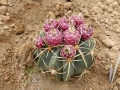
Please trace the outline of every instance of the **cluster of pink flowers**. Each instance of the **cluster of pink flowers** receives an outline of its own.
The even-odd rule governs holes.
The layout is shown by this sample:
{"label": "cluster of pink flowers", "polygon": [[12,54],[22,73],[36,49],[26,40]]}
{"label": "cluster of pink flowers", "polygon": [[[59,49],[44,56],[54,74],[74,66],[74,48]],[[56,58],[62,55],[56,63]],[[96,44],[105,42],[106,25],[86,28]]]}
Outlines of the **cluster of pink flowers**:
{"label": "cluster of pink flowers", "polygon": [[[40,48],[44,46],[45,45],[45,41],[47,45],[53,47],[53,46],[57,46],[61,44],[66,45],[68,45],[71,49],[69,50],[71,50],[75,53],[71,47],[70,45],[74,46],[78,45],[81,40],[88,40],[93,34],[93,29],[86,24],[85,25],[84,19],[78,16],[73,16],[67,17],[69,16],[64,16],[58,20],[54,19],[49,19],[45,22],[44,27],[44,38],[40,36],[36,37],[36,41],[35,46],[38,48]],[[62,52],[61,55],[68,57],[66,54],[63,55],[64,52]],[[71,56],[70,54],[69,56]]]}

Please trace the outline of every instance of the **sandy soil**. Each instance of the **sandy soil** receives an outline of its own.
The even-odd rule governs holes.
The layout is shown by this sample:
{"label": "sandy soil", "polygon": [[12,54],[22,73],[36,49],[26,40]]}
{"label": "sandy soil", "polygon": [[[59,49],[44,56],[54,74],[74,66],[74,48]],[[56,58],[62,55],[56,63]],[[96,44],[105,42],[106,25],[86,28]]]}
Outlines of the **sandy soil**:
{"label": "sandy soil", "polygon": [[[118,68],[113,84],[110,84],[108,75],[109,73],[109,69],[111,64],[115,64],[117,57],[120,52],[120,1],[118,0],[74,0],[70,3],[66,3],[65,0],[0,0],[0,90],[120,90],[120,65]],[[95,52],[96,58],[97,56],[96,61],[94,65],[89,70],[90,74],[85,74],[79,82],[76,78],[68,82],[53,82],[49,77],[44,75],[40,73],[40,69],[34,65],[31,61],[31,58],[27,59],[32,49],[33,43],[33,39],[43,28],[44,21],[45,21],[48,14],[53,18],[58,18],[66,14],[71,15],[83,14],[84,20],[85,18],[86,23],[90,23],[94,29],[94,36],[92,36],[96,39],[97,43],[97,48]],[[26,65],[33,66],[33,67],[26,67]]]}

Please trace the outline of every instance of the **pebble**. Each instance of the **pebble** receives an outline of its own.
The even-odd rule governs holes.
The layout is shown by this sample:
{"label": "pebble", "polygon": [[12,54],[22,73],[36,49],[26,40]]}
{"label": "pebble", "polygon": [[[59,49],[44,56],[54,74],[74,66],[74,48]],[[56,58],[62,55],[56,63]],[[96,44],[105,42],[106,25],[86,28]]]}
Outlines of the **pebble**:
{"label": "pebble", "polygon": [[13,28],[15,27],[15,24],[11,24],[10,27]]}
{"label": "pebble", "polygon": [[7,5],[7,0],[0,0],[0,4],[3,5]]}
{"label": "pebble", "polygon": [[70,10],[65,14],[67,15],[71,15],[72,13],[72,11]]}
{"label": "pebble", "polygon": [[115,90],[119,90],[117,86],[116,86],[112,89]]}
{"label": "pebble", "polygon": [[83,18],[83,14],[82,13],[78,13],[78,16]]}
{"label": "pebble", "polygon": [[105,23],[108,23],[109,22],[107,18],[105,19]]}
{"label": "pebble", "polygon": [[33,83],[37,83],[39,80],[39,78],[38,77],[34,77],[32,81]]}
{"label": "pebble", "polygon": [[101,9],[106,10],[107,10],[107,6],[103,4],[101,4],[100,7]]}
{"label": "pebble", "polygon": [[97,5],[98,6],[102,5],[103,3],[102,2],[98,2]]}
{"label": "pebble", "polygon": [[109,50],[113,52],[118,52],[119,50],[120,49],[116,46],[114,46]]}
{"label": "pebble", "polygon": [[56,6],[56,10],[60,10],[60,5],[58,4],[56,4],[55,8]]}
{"label": "pebble", "polygon": [[56,17],[60,15],[60,12],[58,11],[56,11],[55,14]]}
{"label": "pebble", "polygon": [[112,48],[111,47],[115,46],[115,42],[113,40],[109,39],[104,39],[103,41],[102,39],[102,43],[108,48]]}
{"label": "pebble", "polygon": [[120,78],[117,78],[116,81],[116,83],[120,85]]}
{"label": "pebble", "polygon": [[113,12],[113,8],[112,7],[108,7],[107,9],[108,13],[112,13]]}
{"label": "pebble", "polygon": [[25,30],[23,25],[22,24],[18,24],[14,29],[14,31],[17,35],[20,34],[24,33],[24,29]]}
{"label": "pebble", "polygon": [[89,17],[89,13],[88,10],[84,10],[83,13],[84,11],[84,15],[86,18]]}
{"label": "pebble", "polygon": [[72,3],[71,2],[68,2],[64,3],[64,7],[67,11],[68,10],[71,8]]}
{"label": "pebble", "polygon": [[89,90],[93,90],[91,87]]}
{"label": "pebble", "polygon": [[115,54],[111,52],[106,52],[108,53],[105,53],[106,58],[113,59],[115,59]]}
{"label": "pebble", "polygon": [[4,30],[9,30],[9,26],[5,25],[3,27]]}
{"label": "pebble", "polygon": [[[108,76],[108,71],[104,70],[102,70],[101,73],[106,76]],[[103,67],[103,66],[102,65],[102,67]]]}
{"label": "pebble", "polygon": [[110,6],[114,8],[118,7],[119,5],[117,1],[115,1],[111,3]]}
{"label": "pebble", "polygon": [[1,20],[0,21],[3,21],[4,22],[10,19],[10,16],[0,15]]}
{"label": "pebble", "polygon": [[11,15],[7,12],[6,15],[7,16]]}
{"label": "pebble", "polygon": [[120,33],[120,28],[118,28],[116,29],[115,30],[116,33]]}
{"label": "pebble", "polygon": [[[115,11],[115,10],[111,13],[115,16],[119,15],[118,14],[118,11]],[[113,19],[113,18],[112,17],[112,19]]]}
{"label": "pebble", "polygon": [[95,14],[103,13],[103,11],[100,7],[94,6],[91,11]]}
{"label": "pebble", "polygon": [[109,22],[111,22],[113,25],[115,23],[115,19],[111,18]]}
{"label": "pebble", "polygon": [[10,77],[8,76],[9,75],[5,76],[4,80],[7,81],[8,81]]}
{"label": "pebble", "polygon": [[111,36],[112,34],[112,32],[106,30],[105,32],[106,36]]}
{"label": "pebble", "polygon": [[100,18],[100,23],[103,23],[105,20],[102,18]]}
{"label": "pebble", "polygon": [[100,62],[103,64],[104,64],[107,62],[105,61]]}
{"label": "pebble", "polygon": [[3,22],[0,21],[0,26],[3,25]]}
{"label": "pebble", "polygon": [[4,15],[6,13],[7,9],[7,7],[5,6],[0,6],[0,14]]}
{"label": "pebble", "polygon": [[105,70],[109,70],[110,69],[110,65],[106,65],[105,68]]}
{"label": "pebble", "polygon": [[50,12],[49,10],[48,15],[50,15],[51,18],[56,18],[55,14],[51,11]]}

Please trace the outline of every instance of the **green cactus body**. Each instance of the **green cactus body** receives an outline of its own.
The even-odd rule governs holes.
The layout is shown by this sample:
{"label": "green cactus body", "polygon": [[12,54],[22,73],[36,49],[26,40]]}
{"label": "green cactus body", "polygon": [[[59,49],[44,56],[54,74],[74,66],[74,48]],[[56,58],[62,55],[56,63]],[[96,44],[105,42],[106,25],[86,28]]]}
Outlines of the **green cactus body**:
{"label": "green cactus body", "polygon": [[47,72],[49,72],[51,75],[53,79],[57,80],[61,80],[68,81],[71,77],[72,76],[77,75],[81,75],[83,72],[85,70],[91,67],[91,66],[94,62],[95,60],[93,52],[94,52],[95,47],[96,43],[94,39],[90,38],[89,40],[84,41],[80,41],[77,47],[76,51],[76,55],[72,58],[64,59],[66,58],[61,57],[60,52],[60,51],[62,47],[63,46],[52,47],[52,49],[50,50],[45,48],[44,52],[38,56],[38,54],[42,52],[44,50],[37,50],[34,54],[35,58],[37,55],[37,65]]}

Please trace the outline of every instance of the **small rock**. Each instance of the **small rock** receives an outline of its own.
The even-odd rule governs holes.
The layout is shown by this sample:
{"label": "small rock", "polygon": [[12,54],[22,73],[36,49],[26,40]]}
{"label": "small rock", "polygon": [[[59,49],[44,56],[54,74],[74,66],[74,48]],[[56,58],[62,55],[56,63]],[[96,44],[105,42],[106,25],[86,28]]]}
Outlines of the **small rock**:
{"label": "small rock", "polygon": [[91,87],[89,90],[93,90]]}
{"label": "small rock", "polygon": [[38,77],[34,77],[32,81],[33,83],[37,83],[39,80],[39,78]]}
{"label": "small rock", "polygon": [[115,64],[115,60],[111,60],[109,61],[113,64]]}
{"label": "small rock", "polygon": [[48,14],[49,16],[50,14],[50,18],[56,18],[55,14],[51,11],[49,11]]}
{"label": "small rock", "polygon": [[70,10],[65,14],[67,15],[71,15],[72,13],[72,11]]}
{"label": "small rock", "polygon": [[26,84],[25,82],[23,86],[26,88],[28,86],[27,82]]}
{"label": "small rock", "polygon": [[25,30],[23,25],[21,24],[17,24],[15,28],[14,27],[13,32],[14,30],[17,35],[20,34],[24,33],[24,29]]}
{"label": "small rock", "polygon": [[0,26],[4,25],[2,24],[4,23],[0,21]]}
{"label": "small rock", "polygon": [[3,27],[4,30],[9,30],[9,26],[5,25]]}
{"label": "small rock", "polygon": [[112,26],[115,22],[115,19],[112,18],[108,21],[112,23]]}
{"label": "small rock", "polygon": [[107,10],[107,6],[103,4],[101,4],[100,7],[102,10]]}
{"label": "small rock", "polygon": [[0,4],[3,5],[7,5],[7,0],[0,0]]}
{"label": "small rock", "polygon": [[5,6],[0,6],[0,14],[4,15],[6,13],[7,9],[7,7]]}
{"label": "small rock", "polygon": [[15,27],[15,24],[11,24],[10,27],[13,28]]}
{"label": "small rock", "polygon": [[110,69],[110,65],[106,65],[105,68],[105,70],[109,70]]}
{"label": "small rock", "polygon": [[106,58],[113,59],[115,59],[115,54],[111,52],[106,52],[108,53],[105,53]]}
{"label": "small rock", "polygon": [[103,23],[105,20],[102,18],[100,18],[100,23]]}
{"label": "small rock", "polygon": [[110,48],[114,46],[115,46],[115,42],[110,39],[105,39],[101,41],[103,42],[103,43],[106,47]]}
{"label": "small rock", "polygon": [[112,7],[108,7],[110,8],[107,8],[108,13],[112,13],[113,12],[113,8]]}
{"label": "small rock", "polygon": [[107,30],[105,32],[106,36],[108,36],[112,35],[112,32]]}
{"label": "small rock", "polygon": [[120,78],[117,78],[116,81],[116,83],[120,85]]}
{"label": "small rock", "polygon": [[7,75],[6,75],[4,79],[6,81],[8,81],[10,77]]}
{"label": "small rock", "polygon": [[120,49],[116,46],[114,46],[109,50],[113,52],[118,52],[119,50]]}
{"label": "small rock", "polygon": [[82,13],[78,13],[78,16],[83,18],[83,14]]}
{"label": "small rock", "polygon": [[115,8],[119,6],[118,2],[116,1],[115,1],[109,5],[114,8]]}
{"label": "small rock", "polygon": [[[112,13],[115,17],[116,14],[117,16],[119,12],[114,10]],[[112,17],[111,19],[113,19]]]}
{"label": "small rock", "polygon": [[91,13],[92,12],[95,14],[103,13],[103,10],[99,7],[95,6],[91,9]]}
{"label": "small rock", "polygon": [[118,28],[116,29],[115,30],[116,33],[120,33],[120,28]]}
{"label": "small rock", "polygon": [[56,10],[60,10],[60,5],[58,4],[56,4],[55,8],[56,6]]}
{"label": "small rock", "polygon": [[14,5],[10,3],[9,2],[9,6],[12,7]]}
{"label": "small rock", "polygon": [[61,16],[65,15],[64,12],[65,11],[60,11],[59,14]]}
{"label": "small rock", "polygon": [[60,12],[58,11],[56,11],[55,14],[56,17],[60,15]]}
{"label": "small rock", "polygon": [[103,3],[102,2],[98,2],[97,5],[98,6],[102,5]]}
{"label": "small rock", "polygon": [[116,86],[112,89],[115,90],[119,90],[117,86]]}
{"label": "small rock", "polygon": [[63,6],[60,6],[60,11],[64,11],[64,10]]}
{"label": "small rock", "polygon": [[84,10],[83,12],[85,17],[88,18],[89,17],[89,13],[88,10]]}
{"label": "small rock", "polygon": [[6,15],[7,16],[11,15],[7,12]]}
{"label": "small rock", "polygon": [[0,21],[5,22],[10,19],[10,16],[0,15],[1,20]]}
{"label": "small rock", "polygon": [[[109,71],[103,70],[102,69],[101,73],[106,76],[108,76],[109,73],[107,72]],[[103,68],[103,65],[102,66]]]}
{"label": "small rock", "polygon": [[108,19],[106,17],[105,22],[106,23],[108,23]]}
{"label": "small rock", "polygon": [[68,10],[71,8],[72,3],[71,2],[67,2],[65,3],[64,4],[64,8]]}
{"label": "small rock", "polygon": [[104,84],[102,83],[104,82],[99,82],[100,85]]}
{"label": "small rock", "polygon": [[107,62],[105,61],[100,62],[103,64],[104,64]]}

